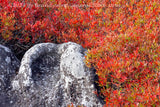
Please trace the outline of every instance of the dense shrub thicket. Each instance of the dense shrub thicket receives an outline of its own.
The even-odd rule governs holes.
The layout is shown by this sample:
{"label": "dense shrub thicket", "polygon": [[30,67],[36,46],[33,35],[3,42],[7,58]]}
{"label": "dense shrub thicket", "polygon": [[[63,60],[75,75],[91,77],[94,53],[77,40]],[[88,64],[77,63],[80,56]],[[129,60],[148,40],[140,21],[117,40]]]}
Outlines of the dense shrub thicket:
{"label": "dense shrub thicket", "polygon": [[160,106],[160,32],[160,0],[73,0],[22,0],[0,0],[0,43],[11,46],[18,56],[23,54],[30,47],[37,43],[44,42],[48,42],[61,43],[69,41],[75,42],[82,45],[84,48],[88,48],[88,53],[86,57],[86,64],[90,67],[95,67],[99,79],[98,83],[101,88],[100,92],[100,96],[103,97],[106,102],[106,106],[138,106],[142,107],[147,106]]}

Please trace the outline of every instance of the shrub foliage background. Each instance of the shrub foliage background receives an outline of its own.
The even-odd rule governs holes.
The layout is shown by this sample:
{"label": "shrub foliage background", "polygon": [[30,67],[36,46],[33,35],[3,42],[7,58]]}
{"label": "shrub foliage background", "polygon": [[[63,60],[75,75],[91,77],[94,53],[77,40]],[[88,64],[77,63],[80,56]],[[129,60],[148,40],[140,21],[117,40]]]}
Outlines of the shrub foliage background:
{"label": "shrub foliage background", "polygon": [[82,45],[84,48],[88,48],[89,51],[86,57],[86,64],[90,67],[95,67],[99,78],[98,84],[101,87],[100,96],[103,96],[107,106],[156,106],[160,105],[160,29],[160,0],[73,0],[23,0],[0,0],[0,43],[9,46],[17,55],[20,59],[24,52],[36,43],[45,42],[64,43],[62,42],[72,41]]}

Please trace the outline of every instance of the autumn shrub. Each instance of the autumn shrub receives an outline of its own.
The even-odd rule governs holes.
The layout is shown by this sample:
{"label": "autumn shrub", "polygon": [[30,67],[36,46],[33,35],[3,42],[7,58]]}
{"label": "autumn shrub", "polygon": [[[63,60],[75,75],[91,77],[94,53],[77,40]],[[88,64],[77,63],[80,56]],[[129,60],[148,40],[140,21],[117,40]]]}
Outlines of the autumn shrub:
{"label": "autumn shrub", "polygon": [[51,1],[41,0],[1,0],[0,3],[0,44],[13,44],[13,50],[16,50],[16,54],[20,51],[24,52],[36,43],[45,42],[61,43],[69,41],[75,42],[82,45],[83,47],[89,49],[86,58],[86,63],[88,67],[94,67],[99,78],[98,83],[101,88],[99,96],[104,97],[106,104],[105,106],[160,106],[160,86],[159,88],[160,81],[160,4],[159,0],[87,0],[49,0]]}

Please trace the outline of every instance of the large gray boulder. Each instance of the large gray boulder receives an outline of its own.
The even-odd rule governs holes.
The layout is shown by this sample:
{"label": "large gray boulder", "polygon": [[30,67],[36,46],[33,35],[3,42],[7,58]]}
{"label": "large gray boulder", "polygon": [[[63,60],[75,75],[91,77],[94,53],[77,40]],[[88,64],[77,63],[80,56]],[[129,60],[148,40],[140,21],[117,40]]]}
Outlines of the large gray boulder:
{"label": "large gray boulder", "polygon": [[48,43],[44,43],[38,44],[34,46],[27,51],[22,59],[18,74],[12,82],[12,86],[13,90],[17,97],[17,100],[14,105],[16,107],[46,107],[44,106],[51,107],[65,107],[70,104],[72,104],[75,106],[81,105],[89,107],[101,107],[102,105],[99,100],[97,96],[94,93],[95,89],[94,84],[94,77],[95,75],[92,69],[90,69],[85,66],[84,59],[85,53],[88,51],[84,49],[84,48],[77,44],[76,43],[68,42],[69,43],[58,44]]}
{"label": "large gray boulder", "polygon": [[12,102],[13,98],[12,100],[12,95],[10,95],[11,86],[11,82],[15,75],[16,75],[16,70],[17,72],[20,65],[20,62],[11,51],[10,49],[4,46],[0,45],[0,107],[7,106],[11,106],[13,101]]}

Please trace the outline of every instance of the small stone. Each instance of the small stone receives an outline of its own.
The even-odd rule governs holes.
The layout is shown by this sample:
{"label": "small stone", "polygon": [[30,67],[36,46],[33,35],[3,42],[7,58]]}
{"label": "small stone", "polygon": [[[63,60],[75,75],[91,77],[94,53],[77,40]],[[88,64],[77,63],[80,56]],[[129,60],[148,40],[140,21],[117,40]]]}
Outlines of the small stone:
{"label": "small stone", "polygon": [[0,45],[0,107],[7,107],[11,105],[7,103],[9,103],[8,100],[8,99],[12,99],[13,95],[8,94],[10,93],[11,86],[11,82],[15,76],[16,75],[16,71],[19,67],[20,66],[20,62],[16,57],[13,52],[10,52],[12,51],[8,48],[2,45]]}

